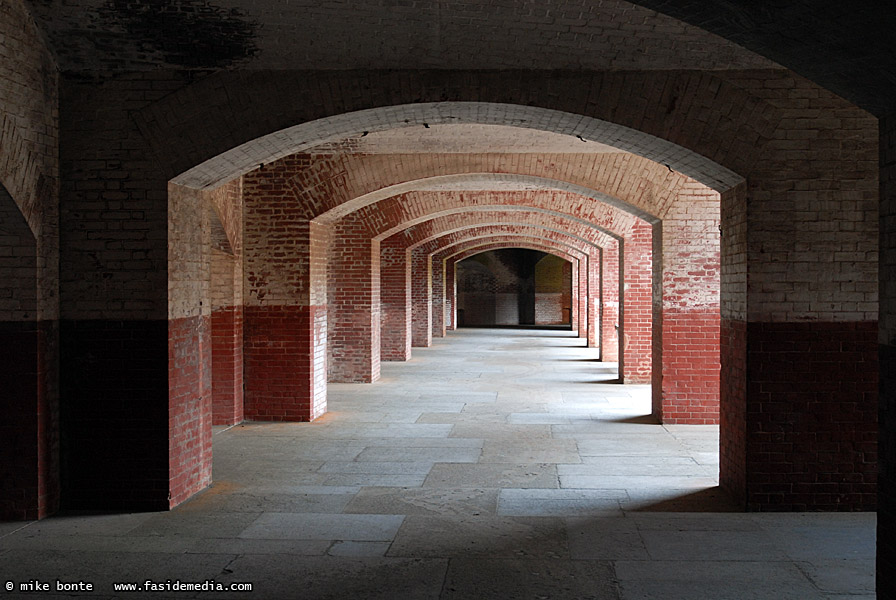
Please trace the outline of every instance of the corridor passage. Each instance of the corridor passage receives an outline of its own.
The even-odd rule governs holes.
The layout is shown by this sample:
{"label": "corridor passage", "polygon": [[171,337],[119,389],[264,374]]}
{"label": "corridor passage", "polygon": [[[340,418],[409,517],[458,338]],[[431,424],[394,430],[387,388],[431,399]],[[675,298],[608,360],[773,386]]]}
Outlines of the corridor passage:
{"label": "corridor passage", "polygon": [[136,598],[140,593],[113,594],[112,581],[179,581],[252,582],[253,593],[214,594],[162,592],[144,595],[153,598],[206,598],[215,597],[389,599],[694,599],[855,600],[874,598],[875,514],[741,514],[718,490],[718,426],[661,426],[650,419],[650,387],[615,384],[616,364],[603,363],[570,332],[505,329],[463,329],[436,340],[431,348],[416,348],[408,363],[383,363],[382,380],[375,384],[329,384],[329,413],[314,423],[246,423],[214,433],[214,486],[170,512],[117,515],[63,515],[35,523],[0,523],[0,561],[3,578],[13,581],[70,579],[94,582],[96,592],[84,596]]}

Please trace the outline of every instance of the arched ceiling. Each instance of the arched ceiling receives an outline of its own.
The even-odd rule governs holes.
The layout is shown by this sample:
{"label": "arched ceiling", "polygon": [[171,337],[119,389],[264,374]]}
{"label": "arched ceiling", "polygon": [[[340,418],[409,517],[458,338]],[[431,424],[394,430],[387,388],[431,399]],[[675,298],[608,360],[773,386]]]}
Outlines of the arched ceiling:
{"label": "arched ceiling", "polygon": [[641,7],[655,10],[722,37],[788,68],[878,116],[882,116],[896,109],[896,52],[892,40],[892,33],[896,28],[896,4],[889,2],[826,0],[792,0],[772,2],[759,2],[754,0],[633,0]]}

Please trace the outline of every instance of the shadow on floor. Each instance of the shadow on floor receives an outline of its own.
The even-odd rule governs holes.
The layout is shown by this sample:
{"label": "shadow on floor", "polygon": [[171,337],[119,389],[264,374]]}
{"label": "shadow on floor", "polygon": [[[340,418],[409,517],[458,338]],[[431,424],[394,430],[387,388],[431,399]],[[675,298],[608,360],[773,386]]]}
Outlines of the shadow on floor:
{"label": "shadow on floor", "polygon": [[651,505],[635,509],[634,512],[710,512],[714,513],[721,512],[742,512],[742,507],[738,506],[730,496],[717,486],[661,501]]}
{"label": "shadow on floor", "polygon": [[608,419],[610,422],[635,424],[656,425],[661,425],[660,421],[652,415],[639,415],[616,419]]}

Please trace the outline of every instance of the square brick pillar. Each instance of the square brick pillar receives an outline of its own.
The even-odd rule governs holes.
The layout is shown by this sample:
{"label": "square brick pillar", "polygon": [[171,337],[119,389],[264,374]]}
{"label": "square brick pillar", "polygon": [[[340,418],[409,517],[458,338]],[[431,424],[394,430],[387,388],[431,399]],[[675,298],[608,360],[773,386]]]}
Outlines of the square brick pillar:
{"label": "square brick pillar", "polygon": [[432,266],[431,255],[416,247],[411,253],[412,275],[412,346],[417,347],[429,347],[432,342]]}
{"label": "square brick pillar", "polygon": [[380,293],[382,318],[381,335],[381,360],[392,361],[408,361],[411,356],[411,271],[410,252],[398,237],[393,236],[380,243],[381,279],[381,289]]}
{"label": "square brick pillar", "polygon": [[0,252],[0,273],[3,279],[3,299],[0,308],[0,436],[0,520],[31,520],[45,517],[57,510],[60,496],[58,391],[56,386],[58,325],[54,319],[40,319],[40,301],[36,293],[40,286],[39,258],[42,248],[14,200],[4,187],[0,185],[0,228],[5,252]]}
{"label": "square brick pillar", "polygon": [[334,382],[370,383],[378,380],[380,375],[380,331],[381,321],[380,290],[380,240],[372,239],[366,224],[350,215],[338,221],[334,227],[334,242],[331,246],[328,267],[328,380]]}
{"label": "square brick pillar", "polygon": [[239,257],[213,248],[211,259],[211,300],[212,304],[211,321],[212,385],[212,425],[232,425],[240,422],[244,419],[243,376],[243,308],[241,300],[242,278],[241,261]]}
{"label": "square brick pillar", "polygon": [[456,282],[456,260],[452,259],[448,259],[445,263],[445,279],[446,283],[445,287],[446,319],[446,331],[455,330],[457,325],[456,298],[457,289]]}
{"label": "square brick pillar", "polygon": [[[580,304],[584,309],[587,347],[601,347],[601,360],[606,360],[603,345],[601,315],[604,305],[603,297],[605,281],[602,275],[601,257],[602,251],[596,250],[587,256],[585,267],[584,293],[580,299]],[[609,360],[616,360],[614,351],[614,358]]]}
{"label": "square brick pillar", "polygon": [[691,189],[685,188],[658,228],[654,237],[654,275],[659,284],[654,289],[653,413],[661,422],[673,424],[715,424],[719,422],[719,333],[720,329],[719,296],[720,277],[719,204],[718,193],[692,184]]}
{"label": "square brick pillar", "polygon": [[432,278],[432,337],[445,337],[446,333],[445,322],[445,270],[444,259],[431,258]]}
{"label": "square brick pillar", "polygon": [[[878,369],[877,276],[877,220],[868,217],[878,210],[877,194],[872,188],[863,192],[843,188],[868,186],[868,180],[839,180],[837,190],[801,192],[775,182],[777,193],[767,193],[764,181],[750,182],[722,199],[721,392],[720,484],[748,511],[874,510],[877,504]],[[838,208],[821,222],[816,212],[820,195]],[[824,224],[824,243],[819,242],[818,223]],[[883,278],[886,271],[886,257],[880,266]]]}
{"label": "square brick pillar", "polygon": [[329,226],[309,220],[281,179],[263,170],[244,177],[244,339],[245,415],[247,419],[265,421],[311,421],[326,412],[327,354],[327,266],[330,231]]}
{"label": "square brick pillar", "polygon": [[583,272],[582,263],[580,260],[575,260],[570,264],[572,265],[571,288],[571,329],[576,332],[578,338],[583,338],[587,336],[587,321],[586,312],[582,311],[583,297],[585,297],[585,304],[587,307],[587,296],[584,292],[583,282],[587,286],[587,278],[582,276]]}
{"label": "square brick pillar", "polygon": [[[599,340],[601,360],[609,362],[618,362],[621,356],[619,330],[621,326],[619,310],[620,265],[619,258],[619,245],[617,241],[603,248],[593,267],[589,265],[589,286],[591,281],[598,282],[599,314],[595,317],[600,319],[600,336]],[[592,263],[591,257],[588,264]]]}
{"label": "square brick pillar", "polygon": [[623,285],[622,300],[620,304],[620,334],[622,338],[622,356],[620,360],[620,377],[623,383],[649,383],[651,379],[652,333],[652,235],[653,225],[638,220],[632,228],[630,236],[623,242]]}

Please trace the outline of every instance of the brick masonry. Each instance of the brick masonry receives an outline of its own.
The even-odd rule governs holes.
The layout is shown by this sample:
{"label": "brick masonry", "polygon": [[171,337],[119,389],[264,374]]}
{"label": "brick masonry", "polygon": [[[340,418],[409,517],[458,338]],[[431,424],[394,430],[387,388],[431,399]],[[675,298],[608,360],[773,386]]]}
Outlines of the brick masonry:
{"label": "brick masonry", "polygon": [[719,423],[720,315],[719,299],[720,287],[719,195],[699,185],[686,185],[678,192],[687,199],[676,204],[663,221],[653,245],[658,252],[654,267],[654,279],[661,288],[661,293],[654,293],[654,326],[653,363],[663,368],[654,370],[652,384],[654,414],[665,423],[692,424]]}
{"label": "brick masonry", "polygon": [[[4,3],[3,52],[16,97],[3,97],[3,182],[37,239],[39,307],[42,323],[60,322],[59,387],[67,408],[60,417],[62,452],[71,468],[62,488],[72,505],[162,506],[203,484],[203,437],[190,435],[204,420],[207,369],[190,370],[185,348],[207,351],[210,307],[196,308],[212,292],[203,282],[208,257],[185,261],[183,272],[170,260],[170,242],[206,247],[187,230],[172,235],[170,215],[179,213],[169,180],[194,189],[213,188],[246,173],[243,271],[245,335],[246,415],[309,420],[325,409],[328,228],[355,209],[407,190],[421,180],[475,174],[506,175],[588,197],[582,188],[608,196],[648,219],[666,219],[687,176],[720,193],[722,229],[720,310],[722,336],[720,395],[734,402],[723,416],[723,467],[742,469],[722,476],[758,509],[829,506],[832,492],[843,496],[840,507],[867,507],[864,488],[829,490],[786,471],[793,484],[780,493],[758,480],[754,449],[763,432],[756,408],[769,400],[763,395],[800,389],[807,372],[773,369],[778,328],[827,344],[845,334],[864,354],[877,321],[878,180],[877,125],[872,117],[798,76],[763,63],[735,63],[752,69],[699,72],[681,68],[640,71],[645,62],[589,63],[588,71],[469,71],[465,61],[424,63],[434,70],[363,72],[282,69],[275,78],[262,71],[185,72],[163,69],[116,73],[114,77],[57,70],[21,3]],[[324,142],[388,128],[458,121],[470,123],[513,124],[613,144],[643,157],[554,155],[355,157],[295,160],[311,179],[279,178],[270,163]],[[820,415],[829,415],[832,402],[863,407],[869,398],[857,375],[837,388],[841,396],[816,396]],[[796,435],[767,452],[793,453],[806,462],[805,473],[826,474],[826,450],[808,443],[791,450]],[[818,354],[846,376],[858,353],[842,348]],[[869,423],[851,423],[835,444],[852,452]],[[170,407],[170,393],[185,381],[192,390]],[[208,212],[189,212],[183,226],[211,219]],[[266,329],[275,325],[296,335],[289,342]],[[868,484],[856,463],[850,485]],[[803,398],[787,400],[803,418]],[[484,63],[508,67],[508,63],[483,54]],[[220,209],[217,216],[226,235],[228,219]],[[169,426],[169,411],[180,411],[178,421]],[[300,364],[304,380],[289,374]],[[61,247],[57,270],[54,239]],[[611,314],[608,297],[599,310]],[[870,420],[868,410],[850,413]]]}
{"label": "brick masonry", "polygon": [[381,304],[382,317],[381,336],[381,359],[391,361],[407,361],[411,356],[411,319],[412,315],[411,300],[411,265],[409,251],[401,240],[394,238],[388,238],[380,244]]}

